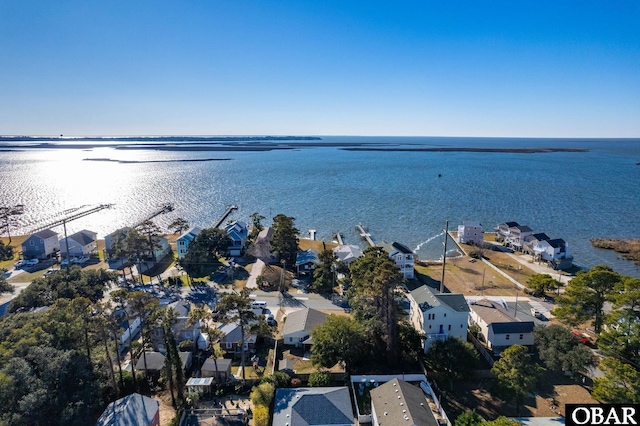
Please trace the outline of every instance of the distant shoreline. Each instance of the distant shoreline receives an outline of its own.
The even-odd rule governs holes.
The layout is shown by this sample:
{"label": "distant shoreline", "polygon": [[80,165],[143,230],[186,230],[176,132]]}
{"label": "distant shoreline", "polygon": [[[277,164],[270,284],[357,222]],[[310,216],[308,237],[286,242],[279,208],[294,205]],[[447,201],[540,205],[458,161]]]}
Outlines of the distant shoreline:
{"label": "distant shoreline", "polygon": [[457,147],[445,148],[447,147],[433,148],[423,148],[419,147],[413,148],[387,148],[365,147],[353,147],[351,148],[342,148],[343,150],[350,151],[380,151],[403,152],[474,152],[497,153],[540,153],[563,152],[587,152],[590,150],[583,148],[485,148]]}
{"label": "distant shoreline", "polygon": [[196,159],[165,160],[119,160],[107,158],[86,158],[82,160],[85,161],[110,162],[115,162],[121,164],[131,164],[154,163],[162,163],[185,162],[196,162],[219,161],[226,161],[233,160],[230,158],[218,158]]}

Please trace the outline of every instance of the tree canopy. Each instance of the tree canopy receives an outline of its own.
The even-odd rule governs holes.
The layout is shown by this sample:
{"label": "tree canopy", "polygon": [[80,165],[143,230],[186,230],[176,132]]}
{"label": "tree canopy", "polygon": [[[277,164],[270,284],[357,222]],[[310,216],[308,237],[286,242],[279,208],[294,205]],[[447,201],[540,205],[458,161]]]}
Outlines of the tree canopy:
{"label": "tree canopy", "polygon": [[334,274],[334,265],[337,260],[337,257],[331,249],[323,249],[318,255],[318,261],[313,272],[313,281],[311,285],[312,289],[318,292],[332,292],[335,283]]}
{"label": "tree canopy", "polygon": [[578,338],[572,334],[570,330],[559,324],[554,324],[547,326],[537,326],[534,330],[534,336],[535,346],[539,357],[548,369],[559,372],[564,371],[570,371],[575,372],[584,371],[594,364],[593,356],[590,350],[579,342]]}
{"label": "tree canopy", "polygon": [[503,351],[500,359],[496,361],[491,371],[495,376],[499,391],[505,398],[515,401],[517,412],[519,413],[520,405],[525,395],[533,389],[537,380],[542,373],[544,369],[533,362],[527,348],[521,345],[515,344]]}
{"label": "tree canopy", "polygon": [[477,366],[479,356],[472,344],[453,337],[443,340],[439,340],[434,342],[429,346],[429,350],[425,356],[425,360],[430,370],[443,373],[446,380],[451,381],[462,379],[468,377]]}
{"label": "tree canopy", "polygon": [[543,295],[547,292],[553,291],[563,285],[560,281],[554,279],[548,274],[535,274],[528,280],[527,285],[528,288],[531,289],[534,295],[539,296]]}
{"label": "tree canopy", "polygon": [[587,271],[580,271],[569,283],[563,295],[558,298],[558,307],[555,311],[556,316],[571,326],[575,326],[592,319],[596,333],[600,332],[605,320],[604,304],[611,296],[621,281],[621,276],[606,265],[598,265]]}
{"label": "tree canopy", "polygon": [[200,277],[208,274],[220,266],[219,256],[226,252],[231,243],[231,241],[227,233],[223,230],[215,228],[208,228],[202,230],[189,245],[187,252],[183,258],[179,260],[180,267],[181,265],[190,277]]}
{"label": "tree canopy", "polygon": [[278,214],[273,219],[273,226],[274,232],[271,241],[271,250],[280,260],[284,260],[287,265],[291,266],[295,265],[298,249],[298,237],[299,231],[295,226],[295,218],[287,216],[283,214]]}
{"label": "tree canopy", "polygon": [[632,366],[617,359],[613,358],[606,358],[600,363],[600,367],[605,373],[604,377],[594,379],[592,397],[597,400],[603,403],[627,403],[640,404],[640,372]]}
{"label": "tree canopy", "polygon": [[364,331],[358,322],[350,317],[334,315],[330,315],[323,324],[319,325],[312,330],[311,334],[314,344],[314,349],[312,355],[312,362],[317,365],[327,368],[333,367],[336,363],[340,362],[344,363],[346,369],[348,369],[358,362],[359,358],[363,353],[362,348],[364,340]]}
{"label": "tree canopy", "polygon": [[349,301],[354,310],[355,318],[363,324],[368,334],[372,337],[374,346],[386,355],[388,365],[396,365],[398,357],[398,344],[397,311],[395,301],[395,290],[402,282],[402,277],[398,268],[385,250],[380,247],[371,247],[364,250],[363,255],[350,264],[351,278],[351,285],[348,291]]}

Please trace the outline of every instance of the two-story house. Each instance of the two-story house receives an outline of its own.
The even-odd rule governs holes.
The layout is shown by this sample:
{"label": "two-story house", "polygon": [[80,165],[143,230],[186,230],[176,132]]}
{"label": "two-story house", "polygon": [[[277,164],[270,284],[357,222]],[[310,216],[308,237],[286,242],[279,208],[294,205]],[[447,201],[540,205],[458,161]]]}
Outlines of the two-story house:
{"label": "two-story house", "polygon": [[[86,230],[82,230],[67,237],[60,240],[59,243],[60,250],[63,257],[74,256],[82,256],[91,254],[96,252],[97,248],[97,233]],[[69,254],[67,254],[67,246],[68,248]]]}
{"label": "two-story house", "polygon": [[506,222],[498,224],[494,229],[496,233],[496,242],[505,242],[510,233],[510,229],[520,225],[516,222],[512,221],[510,222]]}
{"label": "two-story house", "polygon": [[522,251],[523,242],[525,238],[533,234],[533,230],[529,227],[524,225],[517,225],[509,228],[509,233],[504,244],[518,251]]}
{"label": "two-story house", "polygon": [[484,241],[484,237],[482,224],[478,222],[468,221],[464,221],[463,224],[458,226],[458,239],[460,243],[472,244],[476,245]]}
{"label": "two-story house", "polygon": [[22,254],[24,259],[31,259],[35,258],[40,259],[46,259],[57,253],[59,251],[60,247],[57,233],[49,229],[46,229],[30,235],[22,244]]}
{"label": "two-story house", "polygon": [[[225,336],[220,341],[220,346],[226,353],[235,357],[240,357],[241,359],[242,348],[240,344],[242,341],[242,331],[239,324],[235,323],[230,323],[226,324],[222,324],[218,327]],[[255,352],[255,345],[257,338],[257,334],[251,333],[245,329],[244,338],[244,345],[245,357],[249,354]]]}
{"label": "two-story house", "polygon": [[543,233],[534,233],[523,238],[522,251],[526,254],[533,255],[533,249],[537,244],[538,242],[543,241],[549,240],[551,238],[547,234]]}
{"label": "two-story house", "polygon": [[533,252],[534,260],[547,262],[549,266],[555,269],[566,269],[572,266],[573,257],[570,255],[569,244],[562,239],[550,239],[548,240],[538,241],[533,248]]}
{"label": "two-story house", "polygon": [[394,261],[396,265],[405,279],[414,279],[414,253],[409,248],[402,244],[397,242],[390,243],[382,242],[379,246],[389,253],[390,258]]}
{"label": "two-story house", "polygon": [[308,275],[312,274],[316,264],[319,262],[319,251],[312,249],[308,249],[297,253],[296,262],[295,266],[296,266],[297,275],[299,276]]}
{"label": "two-story house", "polygon": [[438,340],[444,340],[450,337],[456,337],[466,341],[470,310],[463,294],[441,293],[424,285],[407,294],[410,304],[410,319],[415,329],[427,335],[424,344],[424,350],[426,354],[431,343]]}
{"label": "two-story house", "polygon": [[176,239],[176,247],[177,251],[178,259],[182,259],[186,254],[188,250],[189,245],[196,237],[202,230],[198,227],[194,227],[189,230]]}
{"label": "two-story house", "polygon": [[469,306],[471,310],[470,315],[470,323],[477,324],[480,328],[483,339],[494,354],[498,354],[513,344],[519,344],[525,346],[532,346],[534,342],[533,332],[534,326],[534,321],[520,321],[509,313],[501,303],[494,301],[485,298],[477,301],[471,302]]}
{"label": "two-story house", "polygon": [[228,249],[230,256],[235,257],[241,256],[248,237],[248,229],[246,223],[238,221],[235,221],[225,226],[225,230],[228,234],[231,240],[231,243]]}

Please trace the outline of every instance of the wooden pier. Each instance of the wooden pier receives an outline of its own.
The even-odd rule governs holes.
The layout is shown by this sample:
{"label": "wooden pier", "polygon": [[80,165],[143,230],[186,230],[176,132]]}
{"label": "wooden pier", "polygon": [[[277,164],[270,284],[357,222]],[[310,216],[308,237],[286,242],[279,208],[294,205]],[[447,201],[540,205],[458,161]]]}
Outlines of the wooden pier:
{"label": "wooden pier", "polygon": [[230,205],[220,218],[219,220],[214,223],[213,228],[219,228],[220,226],[224,221],[233,211],[238,209],[238,205]]}
{"label": "wooden pier", "polygon": [[337,240],[338,244],[340,245],[344,245],[343,239],[342,238],[343,236],[341,232],[337,232],[333,234],[334,239]]}
{"label": "wooden pier", "polygon": [[366,241],[371,247],[372,247],[376,246],[371,237],[371,234],[366,231],[363,225],[359,224],[355,227],[359,233],[360,237]]}

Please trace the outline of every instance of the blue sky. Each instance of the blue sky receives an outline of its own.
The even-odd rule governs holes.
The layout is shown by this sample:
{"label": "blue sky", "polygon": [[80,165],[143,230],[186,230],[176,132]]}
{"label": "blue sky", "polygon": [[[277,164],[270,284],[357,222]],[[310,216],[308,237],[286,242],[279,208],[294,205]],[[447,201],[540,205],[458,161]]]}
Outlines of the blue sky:
{"label": "blue sky", "polygon": [[640,137],[640,1],[419,1],[325,1],[103,0],[53,1],[1,0],[0,13],[0,134],[43,135],[292,135],[382,135],[570,137]]}

